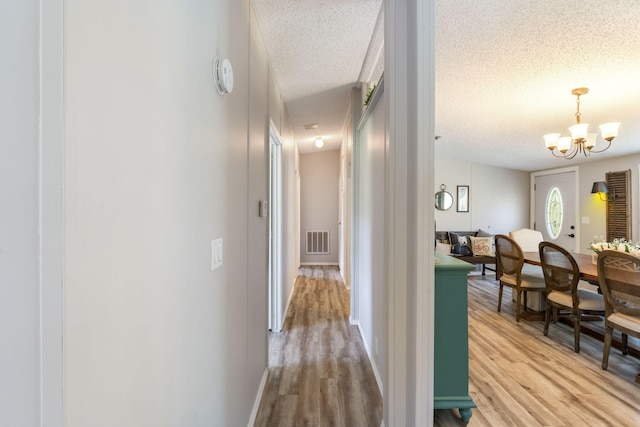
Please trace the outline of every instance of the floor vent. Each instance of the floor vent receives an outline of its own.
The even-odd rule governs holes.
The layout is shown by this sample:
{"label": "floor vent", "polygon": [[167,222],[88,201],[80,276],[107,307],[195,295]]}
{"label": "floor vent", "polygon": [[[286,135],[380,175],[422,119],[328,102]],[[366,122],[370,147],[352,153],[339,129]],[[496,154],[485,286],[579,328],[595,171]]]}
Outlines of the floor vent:
{"label": "floor vent", "polygon": [[322,255],[329,254],[329,230],[321,230],[319,231],[307,231],[306,242],[306,254],[311,255]]}

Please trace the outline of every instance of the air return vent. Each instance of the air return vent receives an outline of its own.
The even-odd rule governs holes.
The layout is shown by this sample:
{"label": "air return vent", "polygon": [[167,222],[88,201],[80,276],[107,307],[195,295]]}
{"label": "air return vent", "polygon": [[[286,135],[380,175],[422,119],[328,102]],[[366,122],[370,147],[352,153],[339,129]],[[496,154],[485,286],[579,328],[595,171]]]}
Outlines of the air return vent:
{"label": "air return vent", "polygon": [[317,230],[315,231],[306,231],[306,254],[311,255],[322,255],[329,254],[329,230]]}

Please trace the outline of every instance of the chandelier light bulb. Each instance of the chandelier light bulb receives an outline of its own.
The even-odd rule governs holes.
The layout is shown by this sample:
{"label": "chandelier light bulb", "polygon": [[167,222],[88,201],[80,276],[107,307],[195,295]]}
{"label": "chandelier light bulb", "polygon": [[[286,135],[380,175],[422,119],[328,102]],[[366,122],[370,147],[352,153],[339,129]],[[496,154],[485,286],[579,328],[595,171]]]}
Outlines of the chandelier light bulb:
{"label": "chandelier light bulb", "polygon": [[558,150],[563,153],[566,153],[569,149],[571,147],[572,139],[571,137],[566,136],[564,137],[559,138],[558,143]]}
{"label": "chandelier light bulb", "polygon": [[590,150],[596,145],[597,133],[588,133],[586,139],[584,143],[585,149],[586,147],[589,151]]}
{"label": "chandelier light bulb", "polygon": [[577,141],[583,141],[586,139],[588,130],[588,124],[584,123],[579,123],[568,128],[571,133],[572,138]]}
{"label": "chandelier light bulb", "polygon": [[555,149],[557,146],[558,139],[560,138],[561,134],[557,133],[553,133],[551,134],[547,134],[543,136],[545,143],[546,147],[551,150]]}
{"label": "chandelier light bulb", "polygon": [[620,123],[618,122],[614,122],[612,123],[608,123],[601,125],[600,126],[601,133],[603,138],[604,139],[610,142],[612,140],[617,136],[618,130]]}

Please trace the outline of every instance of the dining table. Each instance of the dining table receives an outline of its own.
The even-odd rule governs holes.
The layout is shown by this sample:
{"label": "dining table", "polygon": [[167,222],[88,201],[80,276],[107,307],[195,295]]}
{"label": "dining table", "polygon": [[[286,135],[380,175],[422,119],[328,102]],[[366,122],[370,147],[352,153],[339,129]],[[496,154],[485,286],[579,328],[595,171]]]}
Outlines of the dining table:
{"label": "dining table", "polygon": [[[588,282],[594,285],[598,286],[598,282],[597,265],[593,264],[593,256],[579,253],[571,253],[572,257],[574,258],[578,265],[580,273],[580,279]],[[541,266],[540,255],[538,251],[532,252],[523,252],[524,260],[528,264]]]}

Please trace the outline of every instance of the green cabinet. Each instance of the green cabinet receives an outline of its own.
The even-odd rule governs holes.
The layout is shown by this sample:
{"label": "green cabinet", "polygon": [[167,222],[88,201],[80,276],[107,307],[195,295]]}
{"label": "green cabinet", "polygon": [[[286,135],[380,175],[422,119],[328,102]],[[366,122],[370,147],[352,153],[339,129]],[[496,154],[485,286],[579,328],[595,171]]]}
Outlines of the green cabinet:
{"label": "green cabinet", "polygon": [[471,408],[477,407],[469,394],[468,327],[467,275],[475,266],[441,253],[435,253],[435,300],[434,381],[434,409],[453,408],[458,408],[464,422],[468,423],[471,416]]}

